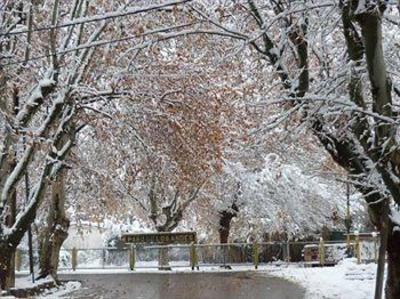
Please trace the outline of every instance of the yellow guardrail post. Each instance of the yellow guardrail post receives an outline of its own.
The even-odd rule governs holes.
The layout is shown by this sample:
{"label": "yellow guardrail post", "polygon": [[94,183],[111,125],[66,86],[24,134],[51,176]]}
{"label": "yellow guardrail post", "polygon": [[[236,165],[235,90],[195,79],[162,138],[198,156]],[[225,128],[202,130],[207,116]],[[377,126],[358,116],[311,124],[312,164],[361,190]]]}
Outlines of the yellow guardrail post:
{"label": "yellow guardrail post", "polygon": [[21,255],[21,251],[20,249],[16,249],[15,256],[15,269],[16,271],[20,271],[21,269],[22,262]]}
{"label": "yellow guardrail post", "polygon": [[346,244],[347,252],[349,253],[351,249],[350,248],[351,242],[350,233],[347,233],[346,238]]}
{"label": "yellow guardrail post", "polygon": [[198,265],[197,254],[196,250],[195,243],[192,243],[190,249],[190,257],[191,269],[194,270],[197,265],[197,269],[199,269]]}
{"label": "yellow guardrail post", "polygon": [[355,246],[357,258],[357,263],[360,264],[361,262],[361,253],[360,238],[358,232],[356,235]]}
{"label": "yellow guardrail post", "polygon": [[320,265],[323,266],[325,265],[325,246],[323,238],[321,236],[319,244],[319,253]]}
{"label": "yellow guardrail post", "polygon": [[227,245],[227,258],[226,258],[228,265],[231,263],[232,263],[231,254],[231,245],[229,245],[231,244]]}
{"label": "yellow guardrail post", "polygon": [[75,271],[76,271],[78,260],[77,261],[78,250],[74,247],[73,246],[71,253],[71,258],[72,270]]}
{"label": "yellow guardrail post", "polygon": [[287,244],[287,250],[286,248],[287,252],[287,263],[290,263],[291,258],[290,251],[290,242],[288,239]]}
{"label": "yellow guardrail post", "polygon": [[259,259],[259,244],[255,242],[253,244],[253,261],[255,269],[258,269]]}
{"label": "yellow guardrail post", "polygon": [[134,244],[130,244],[129,253],[129,267],[132,272],[135,268],[136,258],[136,248]]}

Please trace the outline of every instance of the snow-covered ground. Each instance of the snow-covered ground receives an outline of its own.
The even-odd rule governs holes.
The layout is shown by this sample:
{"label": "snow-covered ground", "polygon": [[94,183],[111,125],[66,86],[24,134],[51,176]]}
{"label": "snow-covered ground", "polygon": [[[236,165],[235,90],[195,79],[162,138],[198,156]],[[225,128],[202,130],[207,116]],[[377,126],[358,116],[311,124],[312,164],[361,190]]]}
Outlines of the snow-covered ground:
{"label": "snow-covered ground", "polygon": [[[47,290],[40,295],[33,298],[40,299],[50,299],[65,298],[63,296],[76,290],[81,287],[81,283],[76,281],[71,281],[66,283],[59,287],[54,288]],[[15,289],[30,289],[38,286],[45,283],[53,281],[50,279],[43,279],[32,283],[30,276],[26,276],[22,277],[17,277],[15,283]],[[6,299],[13,299],[18,297],[2,295],[0,293],[0,297]]]}
{"label": "snow-covered ground", "polygon": [[47,299],[54,298],[52,299],[63,298],[67,298],[63,296],[67,294],[68,294],[80,288],[81,287],[81,283],[76,281],[71,281],[57,288],[51,289],[41,295],[34,298],[39,299]]}
{"label": "snow-covered ground", "polygon": [[[294,264],[264,265],[260,266],[257,272],[261,275],[271,275],[281,277],[298,283],[307,290],[305,299],[368,299],[373,298],[375,285],[376,263],[358,265],[355,259],[345,259],[334,267],[314,267],[316,268],[304,267],[299,264]],[[81,274],[124,273],[128,274],[141,273],[151,273],[160,272],[155,268],[151,269],[138,269],[133,272],[127,269],[97,269],[62,272],[60,274],[64,273],[71,274]],[[57,289],[52,290],[36,298],[62,298],[62,296],[80,287],[79,282],[71,282]],[[222,272],[245,271],[254,271],[254,267],[247,265],[245,266],[233,266],[232,270],[223,269],[219,267],[201,267],[199,272]],[[185,272],[190,273],[193,271],[188,267],[175,268],[171,271],[161,271],[161,273],[168,274],[180,273]],[[26,277],[17,279],[17,287],[30,287],[31,285]]]}
{"label": "snow-covered ground", "polygon": [[307,291],[305,299],[369,299],[374,297],[376,269],[376,263],[358,265],[355,259],[345,259],[334,267],[325,267],[307,268],[291,265],[282,267],[270,268],[267,271],[268,274],[272,274],[281,277],[287,278],[296,282],[303,286]]}

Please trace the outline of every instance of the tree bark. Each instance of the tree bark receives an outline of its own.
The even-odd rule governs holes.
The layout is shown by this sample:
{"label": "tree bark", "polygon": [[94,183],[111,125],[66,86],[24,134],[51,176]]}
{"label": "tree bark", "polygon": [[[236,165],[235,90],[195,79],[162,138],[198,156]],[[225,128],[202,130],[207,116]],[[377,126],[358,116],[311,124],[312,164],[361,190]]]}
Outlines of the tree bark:
{"label": "tree bark", "polygon": [[13,253],[15,252],[15,248],[12,248],[1,242],[0,247],[0,253],[1,251],[0,258],[0,290],[6,290],[13,286],[14,269],[12,261]]}
{"label": "tree bark", "polygon": [[[1,283],[1,287],[7,289],[15,285],[15,253],[16,247],[11,246],[6,254],[4,254],[4,261],[0,261],[0,265],[1,264],[5,265],[6,271],[4,279],[4,283],[5,284]],[[6,226],[12,227],[15,222],[16,218],[17,210],[17,197],[16,190],[14,187],[7,203],[8,207],[8,212],[5,221]],[[18,89],[14,87],[13,92],[11,110],[12,114],[16,115],[18,112],[19,102]],[[16,165],[16,153],[11,148],[7,156],[9,168],[5,170],[8,174]],[[0,184],[3,185],[3,183]]]}
{"label": "tree bark", "polygon": [[[6,281],[6,288],[13,287],[15,284],[15,259],[14,261],[16,248],[12,247],[9,248],[9,253],[4,255],[9,259],[6,263],[8,265],[7,268],[8,269],[7,274],[5,279]],[[17,209],[16,204],[16,192],[15,190],[10,198],[9,207],[10,209],[8,217],[6,219],[6,225],[10,227],[14,224],[16,217],[16,213]]]}
{"label": "tree bark", "polygon": [[[369,77],[371,84],[371,90],[373,101],[373,111],[383,116],[392,118],[393,114],[392,107],[391,86],[391,82],[387,74],[383,48],[382,25],[382,21],[383,13],[386,7],[382,4],[376,5],[370,10],[356,16],[356,20],[360,26],[364,45]],[[374,144],[380,154],[380,163],[376,165],[378,170],[381,174],[382,178],[396,203],[400,204],[400,187],[393,177],[400,174],[397,171],[399,166],[396,157],[397,153],[390,153],[390,149],[397,145],[395,141],[396,129],[390,124],[378,124],[375,129],[375,140]],[[387,299],[395,299],[400,298],[400,234],[395,228],[394,223],[390,221],[388,227],[381,221],[381,228],[387,229],[387,236],[381,236],[382,242],[388,242],[380,246],[386,245],[386,249],[388,258],[388,268],[385,292]],[[385,209],[381,211],[381,220],[389,216],[389,209]],[[393,175],[389,174],[390,169],[394,169]]]}
{"label": "tree bark", "polygon": [[387,245],[387,277],[385,289],[385,293],[386,299],[395,299],[400,298],[400,231],[393,230],[393,225],[389,225],[389,229]]}
{"label": "tree bark", "polygon": [[220,243],[223,244],[229,243],[228,242],[230,231],[230,227],[232,219],[237,216],[238,208],[235,203],[233,203],[230,209],[224,210],[219,212],[220,217],[219,222],[219,229]]}
{"label": "tree bark", "polygon": [[50,275],[56,281],[58,281],[57,274],[59,259],[59,253],[63,243],[68,236],[69,221],[65,213],[65,169],[58,176],[52,185],[51,199],[50,204],[46,226],[43,230],[40,237],[40,249],[39,254],[40,272],[38,278],[44,278]]}
{"label": "tree bark", "polygon": [[[159,266],[159,270],[171,270],[171,268],[169,264],[169,251],[167,247],[163,248],[160,248],[159,251],[158,262]],[[171,232],[171,230],[163,230],[163,229],[158,227],[157,230],[157,232]],[[163,245],[167,245],[165,244],[160,244]]]}

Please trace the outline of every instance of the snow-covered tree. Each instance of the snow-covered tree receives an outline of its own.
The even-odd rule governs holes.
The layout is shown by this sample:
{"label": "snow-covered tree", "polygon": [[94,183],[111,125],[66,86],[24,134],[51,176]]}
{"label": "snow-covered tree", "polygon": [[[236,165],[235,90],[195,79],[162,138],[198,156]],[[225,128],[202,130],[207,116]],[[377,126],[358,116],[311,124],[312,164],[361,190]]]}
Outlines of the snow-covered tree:
{"label": "snow-covered tree", "polygon": [[[102,80],[111,77],[111,72],[102,73],[110,64],[112,56],[107,54],[107,49],[102,48],[101,54],[97,52],[99,47],[116,43],[112,40],[99,40],[103,38],[111,38],[120,27],[114,25],[121,16],[130,16],[131,20],[138,16],[186,2],[179,1],[132,7],[129,2],[100,5],[84,0],[76,0],[71,2],[55,1],[51,3],[40,1],[7,1],[1,4],[0,19],[0,76],[2,81],[0,99],[2,139],[0,157],[0,252],[0,287],[4,289],[12,285],[12,257],[25,232],[34,220],[50,183],[57,179],[60,172],[66,165],[65,161],[75,142],[75,136],[86,124],[90,117],[85,112],[90,111],[98,111],[95,100],[105,95],[111,96],[119,93],[111,89],[99,90]],[[29,188],[26,200],[18,201],[18,198],[23,198],[24,184],[23,176],[29,180]],[[140,35],[131,36],[128,40],[139,39]],[[168,31],[168,28],[161,28],[157,33]],[[96,60],[100,54],[103,60]]]}
{"label": "snow-covered tree", "polygon": [[[387,298],[397,298],[400,292],[398,250],[397,219],[390,217],[386,225],[387,214],[394,215],[399,202],[398,165],[398,131],[396,102],[399,98],[397,71],[392,67],[397,65],[398,55],[389,56],[398,45],[398,23],[392,20],[398,19],[398,4],[394,1],[339,1],[339,5],[332,1],[318,3],[311,1],[257,1],[249,0],[244,3],[217,3],[213,6],[195,5],[193,10],[215,30],[229,34],[240,42],[248,44],[258,56],[268,62],[267,72],[275,77],[276,86],[272,90],[273,100],[264,100],[265,104],[281,105],[286,108],[285,113],[267,124],[279,122],[289,118],[299,120],[307,125],[338,164],[349,172],[354,185],[367,201],[372,221],[383,233],[389,227],[388,242],[389,272],[386,291]],[[392,200],[394,209],[389,212]]]}

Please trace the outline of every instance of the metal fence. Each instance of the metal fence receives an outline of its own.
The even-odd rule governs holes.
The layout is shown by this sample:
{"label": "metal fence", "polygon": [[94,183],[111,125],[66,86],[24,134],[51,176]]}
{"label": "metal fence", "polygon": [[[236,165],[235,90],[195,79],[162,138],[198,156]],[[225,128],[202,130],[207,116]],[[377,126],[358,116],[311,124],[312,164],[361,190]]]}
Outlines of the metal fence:
{"label": "metal fence", "polygon": [[[159,268],[166,265],[170,268],[187,267],[197,269],[202,267],[217,266],[226,267],[238,265],[252,265],[256,268],[260,265],[275,263],[300,263],[307,266],[335,264],[346,256],[352,255],[357,258],[359,263],[377,261],[379,241],[377,238],[369,241],[354,240],[348,243],[327,241],[305,242],[275,242],[253,243],[205,244],[150,246],[133,246],[122,248],[110,248],[81,249],[75,248],[68,250],[60,250],[59,270],[93,269],[124,269]],[[24,250],[18,250],[16,256],[16,271],[26,271],[29,267],[28,251]],[[38,264],[38,251],[34,250],[34,264]]]}

